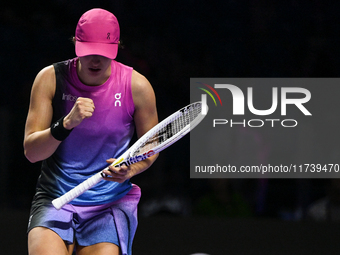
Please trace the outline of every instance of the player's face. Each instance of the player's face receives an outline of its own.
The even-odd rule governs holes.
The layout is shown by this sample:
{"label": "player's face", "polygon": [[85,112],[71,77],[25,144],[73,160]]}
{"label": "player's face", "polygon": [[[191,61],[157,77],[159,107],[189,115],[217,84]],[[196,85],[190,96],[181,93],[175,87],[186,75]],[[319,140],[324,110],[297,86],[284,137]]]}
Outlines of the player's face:
{"label": "player's face", "polygon": [[81,81],[85,84],[94,86],[103,84],[110,76],[111,72],[111,59],[102,56],[96,55],[88,55],[90,56],[79,57],[79,61],[77,67],[78,75]]}

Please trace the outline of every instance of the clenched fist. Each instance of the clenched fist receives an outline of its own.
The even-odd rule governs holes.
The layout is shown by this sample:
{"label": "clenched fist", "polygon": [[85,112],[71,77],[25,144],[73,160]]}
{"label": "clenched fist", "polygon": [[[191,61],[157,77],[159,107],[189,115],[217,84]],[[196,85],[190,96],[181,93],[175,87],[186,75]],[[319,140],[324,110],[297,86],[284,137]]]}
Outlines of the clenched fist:
{"label": "clenched fist", "polygon": [[71,129],[77,126],[86,118],[90,118],[93,114],[95,107],[92,99],[88,98],[78,97],[73,107],[69,113],[69,114],[65,116],[64,121],[64,127],[67,129]]}

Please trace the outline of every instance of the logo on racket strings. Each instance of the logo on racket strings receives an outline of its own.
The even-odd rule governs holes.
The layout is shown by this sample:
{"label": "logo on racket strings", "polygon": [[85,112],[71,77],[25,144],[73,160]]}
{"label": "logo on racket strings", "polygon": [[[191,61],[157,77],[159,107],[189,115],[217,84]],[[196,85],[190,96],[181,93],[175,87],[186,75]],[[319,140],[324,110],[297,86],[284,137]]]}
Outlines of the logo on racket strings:
{"label": "logo on racket strings", "polygon": [[124,165],[128,166],[130,165],[146,159],[154,155],[156,153],[152,150],[149,151],[143,154],[132,157],[114,166],[116,167],[120,167]]}

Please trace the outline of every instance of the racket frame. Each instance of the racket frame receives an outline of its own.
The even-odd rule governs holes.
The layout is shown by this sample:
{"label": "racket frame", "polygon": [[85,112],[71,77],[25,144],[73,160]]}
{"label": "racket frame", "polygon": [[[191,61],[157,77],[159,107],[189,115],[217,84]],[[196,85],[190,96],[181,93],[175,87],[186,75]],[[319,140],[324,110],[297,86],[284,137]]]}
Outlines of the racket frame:
{"label": "racket frame", "polygon": [[[140,146],[152,137],[160,130],[176,119],[182,116],[191,107],[198,107],[198,105],[203,103],[199,101],[188,105],[177,111],[152,128],[142,136],[124,153],[113,162],[110,166],[114,166],[118,167],[124,164],[128,166],[131,164],[144,160],[149,157],[160,152],[179,140],[181,138],[191,131],[194,128],[202,121],[206,114],[202,114],[202,104],[201,106],[201,110],[197,117],[169,139],[168,139],[151,150],[141,155],[133,156],[132,155]],[[82,194],[86,191],[91,188],[102,180],[106,176],[102,171],[109,170],[109,166],[102,170],[78,185],[63,195],[57,198],[52,201],[53,206],[58,210],[62,208],[63,206]],[[208,110],[208,106],[205,104],[206,109]]]}

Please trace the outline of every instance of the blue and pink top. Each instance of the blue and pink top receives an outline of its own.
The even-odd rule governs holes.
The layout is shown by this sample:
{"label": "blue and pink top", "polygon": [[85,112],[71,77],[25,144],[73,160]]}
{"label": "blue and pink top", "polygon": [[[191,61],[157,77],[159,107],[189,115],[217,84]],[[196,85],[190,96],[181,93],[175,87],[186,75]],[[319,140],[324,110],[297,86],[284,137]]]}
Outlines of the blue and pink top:
{"label": "blue and pink top", "polygon": [[[87,86],[80,81],[77,74],[76,67],[78,58],[68,60],[54,64],[56,79],[56,92],[52,103],[53,107],[53,122],[68,114],[72,108],[77,98],[82,97],[91,98],[96,106],[92,117],[83,120],[59,146],[52,156],[43,161],[42,170],[37,186],[37,192],[56,198],[68,191],[107,166],[106,159],[116,158],[126,151],[134,132],[134,106],[131,88],[131,78],[133,69],[113,60],[111,64],[111,75],[105,83],[99,86]],[[132,184],[128,180],[121,184],[114,182],[102,181],[70,203],[76,205],[97,205],[115,201],[121,198],[131,190]]]}

